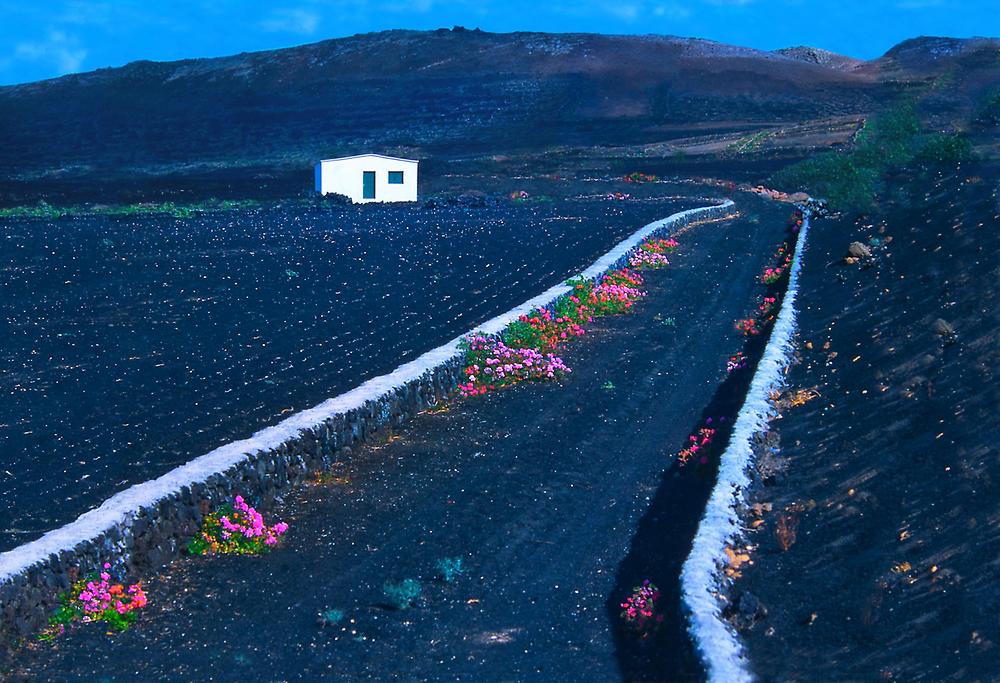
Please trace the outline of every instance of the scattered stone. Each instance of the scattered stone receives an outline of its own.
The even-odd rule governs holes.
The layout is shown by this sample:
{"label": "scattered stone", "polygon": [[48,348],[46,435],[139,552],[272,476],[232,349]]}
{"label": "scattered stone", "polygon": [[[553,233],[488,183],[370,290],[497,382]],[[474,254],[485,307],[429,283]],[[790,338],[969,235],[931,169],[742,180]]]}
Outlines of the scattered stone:
{"label": "scattered stone", "polygon": [[848,253],[850,257],[854,257],[856,259],[866,259],[872,257],[871,249],[866,245],[858,241],[856,241],[851,243],[848,249]]}
{"label": "scattered stone", "polygon": [[933,325],[933,329],[936,334],[944,336],[954,334],[954,328],[946,321],[939,318],[934,321]]}
{"label": "scattered stone", "polygon": [[957,342],[958,336],[951,324],[942,319],[938,318],[932,323],[932,329],[935,334],[941,337],[946,346]]}
{"label": "scattered stone", "polygon": [[749,591],[742,591],[723,611],[723,617],[729,621],[738,631],[749,631],[758,623],[767,617],[768,611],[761,601]]}

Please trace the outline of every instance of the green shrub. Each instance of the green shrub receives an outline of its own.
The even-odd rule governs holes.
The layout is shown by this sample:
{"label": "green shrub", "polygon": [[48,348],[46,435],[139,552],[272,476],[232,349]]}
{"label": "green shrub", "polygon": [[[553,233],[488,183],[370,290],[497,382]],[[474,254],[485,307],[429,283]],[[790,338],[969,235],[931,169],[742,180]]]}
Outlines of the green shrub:
{"label": "green shrub", "polygon": [[399,583],[386,582],[383,587],[383,592],[390,605],[397,609],[402,610],[412,607],[422,594],[422,588],[420,582],[414,579],[406,579]]}
{"label": "green shrub", "polygon": [[807,191],[813,195],[825,198],[834,208],[852,210],[864,210],[871,207],[881,186],[881,174],[880,169],[859,164],[854,155],[835,152],[829,152],[808,159],[781,170],[772,177],[772,183],[781,188]]}
{"label": "green shrub", "polygon": [[884,190],[883,179],[890,169],[904,167],[915,162],[926,163],[953,163],[970,157],[972,152],[971,144],[964,136],[939,133],[921,134],[920,121],[912,105],[906,104],[885,111],[871,118],[858,134],[852,149],[844,151],[823,153],[785,168],[773,175],[771,181],[775,186],[788,190],[804,190],[815,196],[825,198],[833,209],[863,211],[872,207],[878,194]]}
{"label": "green shrub", "polygon": [[972,158],[972,145],[968,138],[961,134],[951,135],[936,133],[925,136],[921,141],[914,155],[916,161],[933,164],[952,164]]}
{"label": "green shrub", "polygon": [[436,569],[441,579],[447,583],[452,583],[462,574],[466,571],[461,557],[446,557],[439,559],[436,563]]}
{"label": "green shrub", "polygon": [[334,626],[341,622],[344,619],[345,615],[344,611],[337,609],[326,609],[321,611],[318,618],[320,625],[325,626]]}
{"label": "green shrub", "polygon": [[1000,125],[1000,87],[988,90],[978,104],[974,118],[974,122],[986,126],[996,126]]}

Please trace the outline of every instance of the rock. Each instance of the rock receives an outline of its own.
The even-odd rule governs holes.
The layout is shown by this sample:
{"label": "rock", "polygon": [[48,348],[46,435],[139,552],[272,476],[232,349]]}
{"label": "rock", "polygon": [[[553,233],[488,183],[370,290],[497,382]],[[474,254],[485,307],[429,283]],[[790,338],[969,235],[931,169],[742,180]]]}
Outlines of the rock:
{"label": "rock", "polygon": [[723,616],[732,623],[737,630],[744,631],[750,630],[758,623],[767,617],[768,612],[766,608],[755,595],[748,591],[742,591],[723,611]]}
{"label": "rock", "polygon": [[872,253],[869,247],[861,242],[855,241],[850,244],[848,250],[848,255],[857,259],[870,258],[872,257]]}
{"label": "rock", "polygon": [[934,333],[943,337],[951,337],[955,335],[954,328],[946,321],[940,318],[933,321],[932,328]]}
{"label": "rock", "polygon": [[804,192],[796,192],[788,196],[788,201],[798,204],[802,204],[806,203],[810,199],[809,195]]}

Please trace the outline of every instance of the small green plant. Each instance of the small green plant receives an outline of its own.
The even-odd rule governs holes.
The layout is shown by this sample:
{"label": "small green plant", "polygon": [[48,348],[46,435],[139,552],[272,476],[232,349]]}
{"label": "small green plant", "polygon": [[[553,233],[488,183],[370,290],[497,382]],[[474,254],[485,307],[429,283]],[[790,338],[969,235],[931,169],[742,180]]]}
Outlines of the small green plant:
{"label": "small green plant", "polygon": [[205,211],[227,211],[259,208],[262,204],[255,200],[227,200],[209,199],[203,201],[186,204],[177,204],[173,202],[145,202],[116,205],[99,205],[91,206],[83,205],[60,207],[55,207],[42,200],[36,205],[18,206],[0,209],[0,218],[58,218],[64,216],[93,215],[119,216],[168,215],[177,218],[189,218]]}
{"label": "small green plant", "polygon": [[320,612],[318,620],[321,626],[334,626],[341,622],[344,619],[345,615],[344,611],[337,609],[326,609]]}
{"label": "small green plant", "polygon": [[420,582],[415,579],[406,579],[399,583],[386,582],[383,586],[383,593],[393,608],[400,610],[410,609],[421,596],[422,592],[422,588]]}
{"label": "small green plant", "polygon": [[615,389],[615,385],[611,381],[607,381],[601,386],[605,390],[613,390]]}
{"label": "small green plant", "polygon": [[676,325],[675,319],[672,317],[668,317],[661,321],[662,325],[669,327],[675,327]]}
{"label": "small green plant", "polygon": [[441,579],[447,583],[452,583],[467,570],[463,565],[463,560],[459,557],[445,557],[440,559],[436,563],[436,569]]}

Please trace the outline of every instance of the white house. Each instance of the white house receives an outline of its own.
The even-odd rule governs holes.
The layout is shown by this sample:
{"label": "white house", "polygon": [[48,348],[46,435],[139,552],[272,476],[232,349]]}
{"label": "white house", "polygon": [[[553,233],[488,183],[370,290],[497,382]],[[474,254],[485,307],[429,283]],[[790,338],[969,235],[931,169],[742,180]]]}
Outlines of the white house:
{"label": "white house", "polygon": [[379,154],[363,154],[352,156],[323,160],[315,165],[315,190],[321,194],[337,193],[348,196],[356,203],[381,202],[408,202],[417,200],[418,161],[387,156]]}

